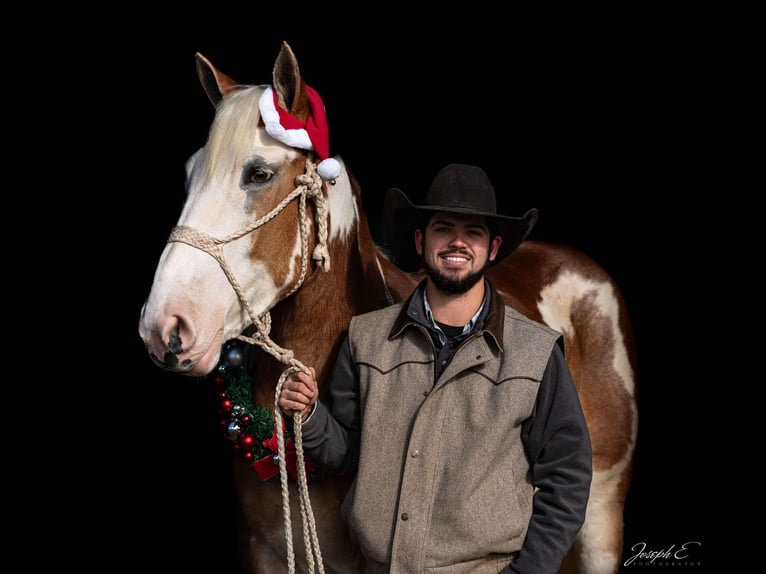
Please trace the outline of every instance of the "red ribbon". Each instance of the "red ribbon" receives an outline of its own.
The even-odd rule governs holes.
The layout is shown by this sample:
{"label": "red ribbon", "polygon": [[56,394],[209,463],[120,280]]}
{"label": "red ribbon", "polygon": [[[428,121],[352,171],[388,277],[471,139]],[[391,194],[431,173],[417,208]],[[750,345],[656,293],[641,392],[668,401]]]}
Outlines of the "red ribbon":
{"label": "red ribbon", "polygon": [[[262,444],[266,448],[270,449],[274,454],[269,454],[255,461],[252,465],[262,481],[265,481],[279,474],[278,445],[277,431],[275,422],[273,434],[270,438],[264,440]],[[296,482],[298,481],[297,468],[297,455],[293,439],[287,439],[285,442],[285,456],[286,466],[288,473]],[[315,464],[308,460],[304,460],[304,464],[307,475],[307,481],[311,482],[309,473],[316,470]],[[282,423],[283,431],[285,428],[285,424],[283,419]]]}

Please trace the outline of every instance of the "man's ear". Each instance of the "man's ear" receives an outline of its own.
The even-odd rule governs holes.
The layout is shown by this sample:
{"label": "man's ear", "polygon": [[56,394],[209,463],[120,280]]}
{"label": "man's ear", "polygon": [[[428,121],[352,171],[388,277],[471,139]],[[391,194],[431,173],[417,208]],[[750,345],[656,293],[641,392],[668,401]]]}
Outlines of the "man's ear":
{"label": "man's ear", "polygon": [[497,255],[500,246],[502,242],[502,237],[498,235],[492,239],[489,248],[489,258],[488,256],[489,261],[494,261]]}
{"label": "man's ear", "polygon": [[423,244],[424,236],[422,231],[419,227],[414,230],[414,235],[415,247],[418,255],[423,256]]}

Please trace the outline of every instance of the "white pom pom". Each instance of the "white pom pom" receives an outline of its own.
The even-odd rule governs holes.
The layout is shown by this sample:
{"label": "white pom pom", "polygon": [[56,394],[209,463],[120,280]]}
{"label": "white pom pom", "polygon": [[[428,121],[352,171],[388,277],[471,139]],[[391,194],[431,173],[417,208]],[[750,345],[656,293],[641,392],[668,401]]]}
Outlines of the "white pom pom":
{"label": "white pom pom", "polygon": [[339,162],[333,158],[329,158],[320,162],[317,167],[317,171],[321,178],[325,180],[335,180],[341,174],[341,167]]}

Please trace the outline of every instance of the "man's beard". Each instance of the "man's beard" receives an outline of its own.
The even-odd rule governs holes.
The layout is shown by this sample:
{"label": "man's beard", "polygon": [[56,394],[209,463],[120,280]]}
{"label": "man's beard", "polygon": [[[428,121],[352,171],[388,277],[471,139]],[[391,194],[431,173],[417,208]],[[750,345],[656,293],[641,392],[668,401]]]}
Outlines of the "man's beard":
{"label": "man's beard", "polygon": [[446,294],[457,295],[464,294],[474,286],[478,281],[482,279],[490,264],[489,259],[486,260],[484,266],[478,270],[461,277],[454,277],[443,273],[429,265],[425,258],[421,257],[422,262],[427,275],[432,281],[438,290]]}

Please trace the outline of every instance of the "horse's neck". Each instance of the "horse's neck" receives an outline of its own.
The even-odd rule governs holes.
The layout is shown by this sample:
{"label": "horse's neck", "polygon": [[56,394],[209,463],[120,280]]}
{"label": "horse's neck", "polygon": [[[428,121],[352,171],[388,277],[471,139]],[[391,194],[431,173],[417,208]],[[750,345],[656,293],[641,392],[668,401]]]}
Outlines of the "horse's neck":
{"label": "horse's neck", "polygon": [[[319,383],[327,379],[347,330],[352,316],[385,306],[402,298],[401,279],[395,279],[393,287],[389,289],[387,281],[403,272],[380,257],[374,245],[364,213],[360,211],[361,215],[356,227],[346,239],[335,239],[328,244],[330,259],[330,271],[322,272],[312,262],[310,273],[299,289],[271,310],[271,338],[277,345],[293,352],[296,359],[306,366],[316,368]],[[281,373],[288,366],[261,352],[256,365],[259,383],[254,400],[266,407],[273,404],[273,391]]]}
{"label": "horse's neck", "polygon": [[384,255],[377,247],[373,239],[365,212],[360,208],[360,222],[357,236],[360,255],[360,261],[369,283],[378,287],[371,293],[373,300],[367,303],[374,308],[378,308],[402,301],[408,297],[421,278],[421,275],[407,273],[401,269],[388,259]]}

